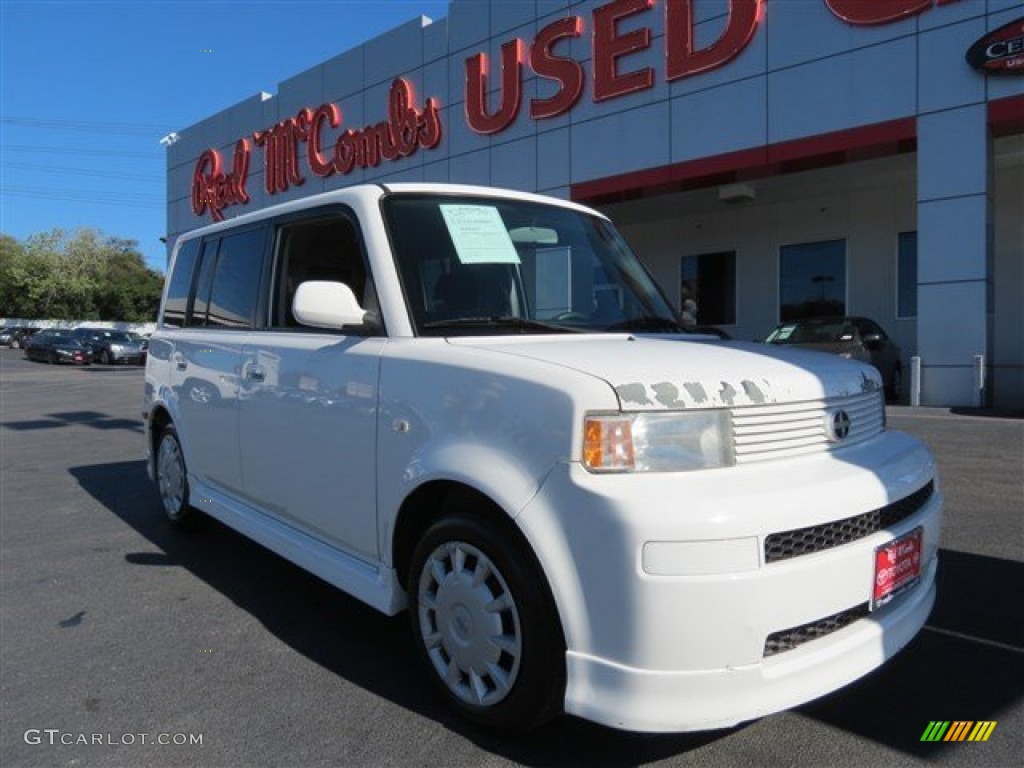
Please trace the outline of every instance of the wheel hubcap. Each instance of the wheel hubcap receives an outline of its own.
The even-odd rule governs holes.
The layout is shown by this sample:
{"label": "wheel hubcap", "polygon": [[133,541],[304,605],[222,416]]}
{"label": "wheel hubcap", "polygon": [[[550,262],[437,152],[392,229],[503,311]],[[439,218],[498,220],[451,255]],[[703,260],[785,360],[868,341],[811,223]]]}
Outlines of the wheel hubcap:
{"label": "wheel hubcap", "polygon": [[451,692],[463,701],[476,706],[492,706],[509,695],[518,674],[522,652],[522,635],[517,607],[504,579],[492,561],[478,549],[464,542],[448,542],[438,547],[425,562],[419,580],[419,620],[421,635],[429,657],[437,673]]}
{"label": "wheel hubcap", "polygon": [[161,441],[158,454],[158,481],[161,498],[165,511],[170,517],[175,518],[179,516],[184,502],[185,488],[185,476],[184,465],[179,445],[173,437],[165,436]]}

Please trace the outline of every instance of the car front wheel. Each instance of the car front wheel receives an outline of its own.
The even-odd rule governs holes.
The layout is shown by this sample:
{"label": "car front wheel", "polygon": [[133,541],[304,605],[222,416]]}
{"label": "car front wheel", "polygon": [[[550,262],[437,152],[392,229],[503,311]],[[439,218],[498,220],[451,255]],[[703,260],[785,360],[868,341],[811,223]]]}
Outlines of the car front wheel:
{"label": "car front wheel", "polygon": [[192,510],[188,503],[189,491],[186,465],[174,424],[167,424],[161,433],[157,447],[155,472],[160,496],[164,511],[168,519],[173,523],[180,525],[188,521],[192,515]]}
{"label": "car front wheel", "polygon": [[537,726],[561,712],[565,683],[565,648],[554,607],[543,578],[531,557],[506,534],[499,533],[480,516],[472,514],[473,499],[465,497],[445,514],[427,530],[413,554],[409,580],[410,612],[418,654],[431,679],[451,705],[467,718],[483,725],[522,730]]}

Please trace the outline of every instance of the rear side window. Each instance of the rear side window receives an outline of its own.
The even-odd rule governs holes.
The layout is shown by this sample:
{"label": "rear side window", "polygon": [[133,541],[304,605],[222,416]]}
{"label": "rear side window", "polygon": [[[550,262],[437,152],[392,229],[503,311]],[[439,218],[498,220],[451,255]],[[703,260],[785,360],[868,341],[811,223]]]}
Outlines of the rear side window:
{"label": "rear side window", "polygon": [[197,326],[202,326],[206,325],[211,290],[212,286],[214,271],[217,265],[217,256],[221,241],[220,237],[204,241],[198,267],[191,312],[188,325]]}
{"label": "rear side window", "polygon": [[260,228],[224,237],[221,242],[211,290],[207,325],[234,328],[250,328],[255,327],[259,305],[261,280],[263,274],[264,230]]}
{"label": "rear side window", "polygon": [[185,321],[193,275],[198,254],[199,240],[192,240],[183,244],[179,249],[175,258],[167,289],[161,321],[164,326],[182,327]]}
{"label": "rear side window", "polygon": [[250,329],[256,325],[261,304],[260,300],[264,261],[265,229],[256,228],[204,241],[191,314],[187,325],[245,329]]}

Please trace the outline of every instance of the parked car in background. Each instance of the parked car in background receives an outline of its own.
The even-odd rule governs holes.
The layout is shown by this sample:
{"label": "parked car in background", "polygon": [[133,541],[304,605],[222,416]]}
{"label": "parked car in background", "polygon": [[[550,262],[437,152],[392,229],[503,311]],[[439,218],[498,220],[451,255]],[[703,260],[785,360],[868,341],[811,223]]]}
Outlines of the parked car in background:
{"label": "parked car in background", "polygon": [[75,338],[91,349],[95,361],[106,365],[118,363],[145,364],[146,352],[140,341],[133,338],[128,332],[98,328],[79,328],[74,330]]}
{"label": "parked car in background", "polygon": [[35,334],[27,344],[24,353],[27,359],[56,364],[61,363],[83,365],[89,365],[92,361],[91,351],[74,337],[71,331],[48,329]]}
{"label": "parked car in background", "polygon": [[882,375],[887,398],[894,402],[902,396],[902,366],[900,349],[877,323],[865,317],[829,317],[803,319],[780,324],[768,334],[765,340],[767,344],[793,346],[836,354],[849,359],[855,359],[872,364]]}
{"label": "parked car in background", "polygon": [[8,346],[13,349],[23,348],[31,337],[37,333],[40,329],[36,327],[20,326],[12,326],[3,330],[0,334],[0,346]]}
{"label": "parked car in background", "polygon": [[138,342],[141,346],[143,350],[148,350],[149,342],[149,336],[141,333],[129,331],[127,333],[133,340]]}
{"label": "parked car in background", "polygon": [[686,329],[691,332],[697,334],[715,336],[722,340],[732,340],[732,336],[727,332],[717,326],[707,325],[697,325]]}

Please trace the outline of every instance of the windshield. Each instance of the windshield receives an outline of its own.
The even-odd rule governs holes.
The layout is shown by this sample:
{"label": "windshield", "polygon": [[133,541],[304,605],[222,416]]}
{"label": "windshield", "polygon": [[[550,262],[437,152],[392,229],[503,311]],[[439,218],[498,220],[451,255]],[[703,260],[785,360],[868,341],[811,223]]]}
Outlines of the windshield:
{"label": "windshield", "polygon": [[682,332],[674,313],[650,277],[611,224],[602,218],[565,208],[528,201],[490,198],[409,194],[388,196],[383,202],[383,209],[415,330],[421,335],[599,332],[611,331]]}
{"label": "windshield", "polygon": [[831,344],[849,342],[855,339],[855,327],[849,322],[842,319],[822,320],[797,323],[784,324],[774,329],[766,339],[766,343],[779,344]]}
{"label": "windshield", "polygon": [[78,329],[77,335],[82,338],[98,341],[104,340],[112,342],[123,343],[132,343],[134,340],[127,332],[90,329]]}

